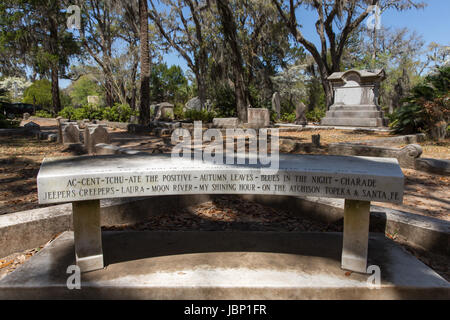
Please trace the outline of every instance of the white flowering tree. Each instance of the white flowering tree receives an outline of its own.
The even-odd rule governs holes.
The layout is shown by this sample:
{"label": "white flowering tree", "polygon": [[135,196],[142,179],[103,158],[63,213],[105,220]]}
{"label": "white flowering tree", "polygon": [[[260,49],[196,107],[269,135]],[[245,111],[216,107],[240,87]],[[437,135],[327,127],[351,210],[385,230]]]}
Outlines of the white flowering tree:
{"label": "white flowering tree", "polygon": [[307,77],[305,71],[307,65],[301,64],[296,64],[289,66],[271,78],[272,81],[276,90],[279,92],[282,99],[289,101],[290,106],[294,107],[296,103],[305,98],[307,93],[306,87]]}
{"label": "white flowering tree", "polygon": [[6,95],[5,96],[12,102],[19,102],[22,100],[25,89],[29,87],[32,83],[23,78],[17,77],[7,77],[0,81],[0,89],[6,91]]}

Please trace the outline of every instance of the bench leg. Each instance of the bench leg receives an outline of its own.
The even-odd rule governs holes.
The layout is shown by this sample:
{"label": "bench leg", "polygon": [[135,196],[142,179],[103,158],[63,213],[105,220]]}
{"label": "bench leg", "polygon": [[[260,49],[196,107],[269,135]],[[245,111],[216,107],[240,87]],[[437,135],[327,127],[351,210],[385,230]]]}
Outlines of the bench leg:
{"label": "bench leg", "polygon": [[91,200],[87,201],[72,202],[73,214],[73,224],[75,245],[76,263],[80,268],[81,272],[91,271],[101,269],[104,267],[101,236],[100,213],[100,200]]}
{"label": "bench leg", "polygon": [[366,201],[350,200],[345,199],[344,218],[343,247],[342,253],[341,268],[348,270],[363,273],[367,273],[367,258],[368,246],[369,228],[370,206],[370,202]]}

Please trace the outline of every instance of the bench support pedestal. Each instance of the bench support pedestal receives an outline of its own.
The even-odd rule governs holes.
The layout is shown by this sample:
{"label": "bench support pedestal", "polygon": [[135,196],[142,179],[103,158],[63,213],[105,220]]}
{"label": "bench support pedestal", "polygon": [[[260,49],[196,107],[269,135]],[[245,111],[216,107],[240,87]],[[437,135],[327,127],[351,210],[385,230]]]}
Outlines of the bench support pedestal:
{"label": "bench support pedestal", "polygon": [[[76,262],[82,272],[92,271],[102,269],[104,265],[102,247],[100,217],[100,200],[90,200],[86,201],[73,202],[73,222],[76,258]],[[363,273],[367,273],[367,261],[370,211],[370,202],[366,201],[350,200],[345,200],[343,245],[341,263],[342,268],[348,270]]]}
{"label": "bench support pedestal", "polygon": [[343,248],[342,252],[341,267],[347,270],[363,273],[367,273],[367,258],[368,246],[369,228],[370,206],[370,202],[366,201],[350,200],[345,199],[344,216]]}
{"label": "bench support pedestal", "polygon": [[76,263],[80,268],[81,272],[91,271],[101,269],[104,267],[102,247],[100,216],[100,200],[90,200],[88,201],[72,202],[73,214],[73,223],[75,247],[76,259]]}

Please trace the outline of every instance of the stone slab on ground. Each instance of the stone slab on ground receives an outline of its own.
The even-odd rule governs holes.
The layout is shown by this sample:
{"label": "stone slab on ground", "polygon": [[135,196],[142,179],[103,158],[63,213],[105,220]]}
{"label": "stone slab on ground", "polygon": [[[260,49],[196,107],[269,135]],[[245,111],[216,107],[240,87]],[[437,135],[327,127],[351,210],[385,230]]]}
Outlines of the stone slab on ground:
{"label": "stone slab on ground", "polygon": [[442,159],[422,158],[418,158],[420,159],[415,159],[415,169],[417,170],[444,175],[449,175],[450,173],[450,160]]}
{"label": "stone slab on ground", "polygon": [[292,124],[284,124],[278,123],[274,125],[277,126],[275,127],[288,131],[286,130],[304,131],[309,129],[322,130],[334,130],[332,129],[341,130],[360,130],[378,132],[388,132],[391,130],[388,128],[382,128],[384,127],[378,128],[365,127],[351,126],[340,126],[334,127],[336,126],[320,125],[305,125],[307,126]]}
{"label": "stone slab on ground", "polygon": [[369,245],[369,265],[379,265],[381,272],[381,284],[379,289],[369,288],[367,281],[370,275],[344,272],[340,267],[342,236],[338,233],[192,232],[103,232],[103,246],[106,268],[81,275],[81,290],[69,290],[66,285],[69,276],[66,272],[68,266],[74,264],[74,245],[72,232],[65,232],[20,267],[0,281],[0,299],[226,299],[446,299],[450,298],[450,284],[400,247],[380,234],[371,234]]}
{"label": "stone slab on ground", "polygon": [[239,119],[237,118],[214,118],[213,121],[213,127],[216,128],[237,128],[239,124]]}

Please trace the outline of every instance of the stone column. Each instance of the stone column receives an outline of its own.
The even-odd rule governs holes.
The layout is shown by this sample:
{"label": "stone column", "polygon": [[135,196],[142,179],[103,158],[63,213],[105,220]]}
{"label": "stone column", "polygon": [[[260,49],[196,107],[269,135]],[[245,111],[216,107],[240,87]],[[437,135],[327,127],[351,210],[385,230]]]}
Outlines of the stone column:
{"label": "stone column", "polygon": [[72,203],[73,213],[73,224],[75,245],[76,261],[82,272],[92,271],[104,268],[102,246],[100,216],[100,200],[89,200],[87,201],[77,201]]}
{"label": "stone column", "polygon": [[343,247],[342,253],[341,266],[344,269],[363,273],[367,273],[367,259],[368,245],[369,229],[370,207],[370,201],[346,200],[345,199],[344,218]]}

